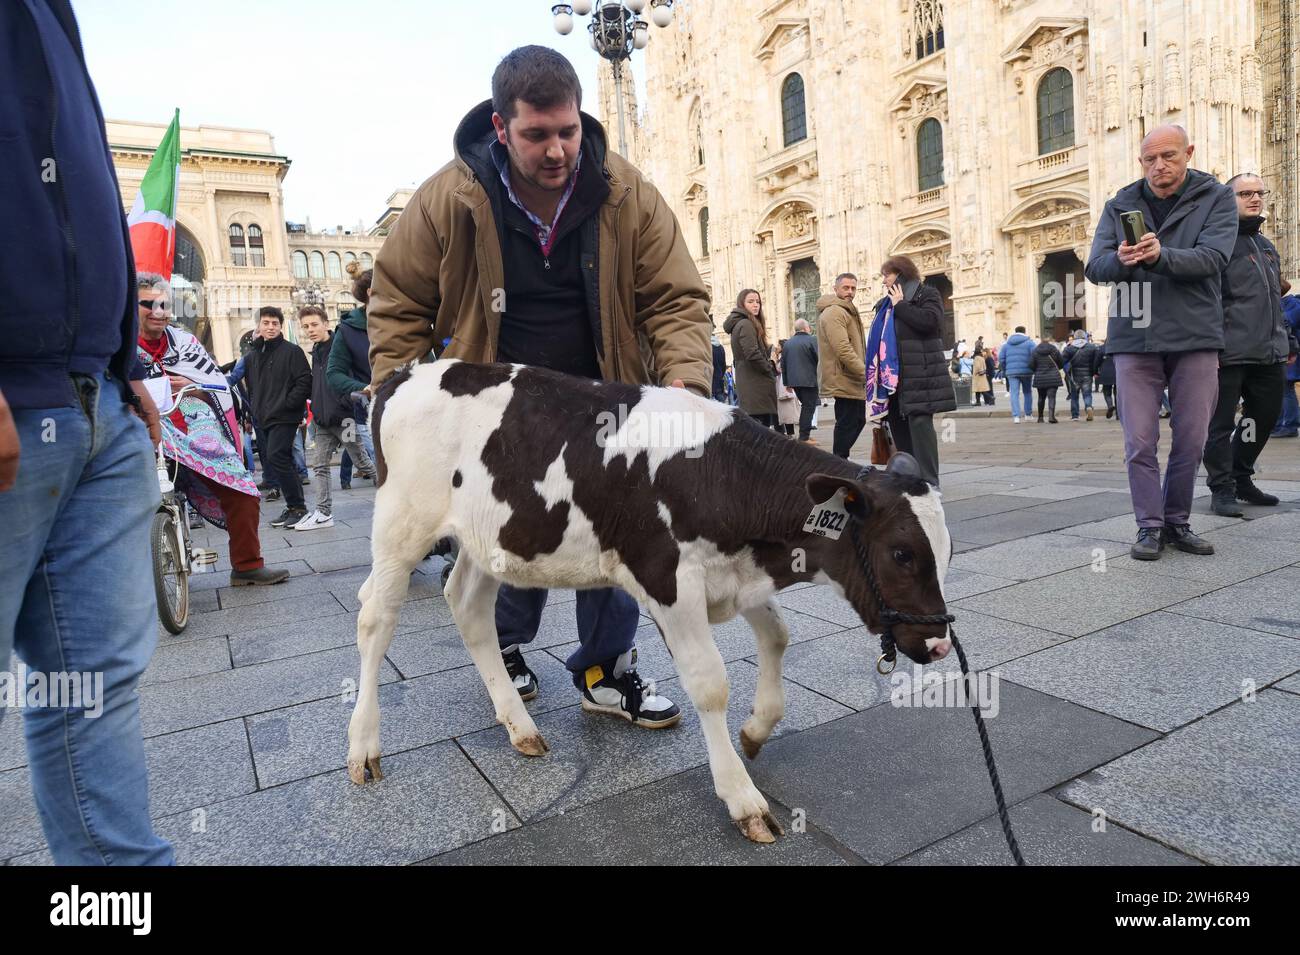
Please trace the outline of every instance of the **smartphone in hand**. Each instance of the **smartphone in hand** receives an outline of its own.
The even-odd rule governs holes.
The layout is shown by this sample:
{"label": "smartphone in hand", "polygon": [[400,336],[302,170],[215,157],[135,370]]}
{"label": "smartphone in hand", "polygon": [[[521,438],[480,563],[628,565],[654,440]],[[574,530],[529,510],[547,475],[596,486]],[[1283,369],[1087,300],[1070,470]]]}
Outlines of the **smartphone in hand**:
{"label": "smartphone in hand", "polygon": [[1128,245],[1135,246],[1141,241],[1141,237],[1148,232],[1143,214],[1140,210],[1121,212],[1121,218],[1123,225],[1126,240]]}

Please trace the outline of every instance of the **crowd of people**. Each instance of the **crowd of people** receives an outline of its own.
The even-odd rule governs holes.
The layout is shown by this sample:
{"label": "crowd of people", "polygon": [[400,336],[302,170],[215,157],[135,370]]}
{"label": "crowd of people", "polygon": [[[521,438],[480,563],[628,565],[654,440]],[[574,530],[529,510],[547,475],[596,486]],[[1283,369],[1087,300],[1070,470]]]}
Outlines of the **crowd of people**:
{"label": "crowd of people", "polygon": [[[358,308],[331,331],[323,311],[306,306],[296,315],[312,355],[285,338],[282,310],[261,307],[255,341],[237,364],[222,370],[194,336],[171,321],[168,282],[135,267],[104,127],[70,5],[50,0],[21,15],[0,4],[0,28],[18,59],[0,65],[2,126],[10,131],[11,174],[0,181],[0,202],[23,212],[23,256],[0,259],[10,294],[0,330],[0,665],[13,647],[33,671],[103,673],[102,717],[70,720],[66,708],[30,708],[24,721],[33,789],[50,851],[58,864],[168,864],[173,849],[153,831],[136,687],[158,640],[148,527],[159,500],[153,449],[161,447],[195,513],[230,534],[231,585],[273,585],[289,575],[264,566],[259,539],[259,496],[281,495],[286,506],[270,525],[305,533],[332,524],[331,461],[340,449],[362,480],[376,471],[365,406],[374,386],[411,362],[438,357],[531,364],[590,378],[683,388],[704,397],[725,398],[725,349],[712,326],[709,295],[664,197],[632,163],[608,149],[602,125],[580,110],[582,91],[573,66],[555,51],[530,45],[510,52],[492,74],[491,96],[464,116],[452,141],[455,158],[417,189],[368,273],[354,275]],[[1226,185],[1187,166],[1194,150],[1179,127],[1160,127],[1142,141],[1142,177],[1107,203],[1086,268],[1090,281],[1143,286],[1112,311],[1105,340],[1033,341],[1020,326],[998,347],[957,348],[955,374],[968,374],[979,400],[992,404],[992,381],[1006,380],[1014,421],[1029,418],[1056,423],[1056,391],[1066,386],[1073,418],[1091,422],[1094,386],[1122,424],[1138,534],[1133,556],[1155,560],[1166,545],[1201,555],[1214,550],[1189,527],[1193,477],[1204,455],[1217,513],[1232,513],[1237,503],[1276,504],[1252,482],[1255,460],[1269,434],[1296,435],[1294,332],[1299,310],[1282,283],[1276,251],[1258,231],[1264,187],[1257,175],[1236,176]],[[916,459],[926,480],[940,482],[934,415],[956,410],[953,358],[942,337],[943,299],[905,255],[879,264],[880,293],[869,316],[858,313],[858,277],[845,271],[816,303],[817,329],[800,320],[787,340],[771,342],[760,292],[744,288],[721,326],[730,339],[738,407],[763,425],[809,442],[821,397],[834,401],[833,453],[846,459],[869,421]],[[578,646],[565,662],[581,708],[659,730],[680,721],[679,706],[637,675],[638,606],[626,592],[582,590],[574,603]],[[537,636],[548,592],[501,586],[495,607],[500,675],[529,700],[541,689],[521,651]],[[1173,420],[1173,447],[1163,484],[1155,455],[1162,404]],[[146,381],[153,378],[182,398],[162,421]],[[80,174],[61,178],[58,195],[39,178],[44,157]],[[1123,216],[1140,209],[1154,230],[1124,238]],[[308,482],[301,428],[311,422],[314,481]],[[262,482],[253,479],[250,435],[263,458]],[[58,118],[33,129],[27,115]]]}

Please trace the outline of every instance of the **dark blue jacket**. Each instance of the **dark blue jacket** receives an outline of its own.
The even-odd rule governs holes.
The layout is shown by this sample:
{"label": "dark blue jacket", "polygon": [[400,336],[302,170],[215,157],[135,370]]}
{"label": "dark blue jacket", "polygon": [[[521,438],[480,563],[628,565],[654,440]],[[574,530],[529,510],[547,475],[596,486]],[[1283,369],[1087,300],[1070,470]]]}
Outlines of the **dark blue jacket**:
{"label": "dark blue jacket", "polygon": [[135,277],[128,232],[99,105],[85,63],[75,19],[67,0],[8,0],[0,5],[0,205],[5,220],[0,253],[0,389],[14,408],[61,407],[77,403],[68,374],[111,375],[129,397],[128,378],[144,378],[136,356]]}
{"label": "dark blue jacket", "polygon": [[[1300,342],[1300,296],[1294,295],[1287,295],[1281,298],[1281,305],[1286,325],[1291,336]],[[1287,366],[1287,380],[1294,381],[1300,380],[1300,361],[1290,361]]]}
{"label": "dark blue jacket", "polygon": [[790,388],[806,387],[817,388],[819,383],[818,368],[819,353],[817,340],[810,333],[797,332],[786,341],[782,351],[783,383]]}
{"label": "dark blue jacket", "polygon": [[998,362],[1005,376],[1027,376],[1033,373],[1033,356],[1036,344],[1026,335],[1018,332],[1011,335],[999,351]]}

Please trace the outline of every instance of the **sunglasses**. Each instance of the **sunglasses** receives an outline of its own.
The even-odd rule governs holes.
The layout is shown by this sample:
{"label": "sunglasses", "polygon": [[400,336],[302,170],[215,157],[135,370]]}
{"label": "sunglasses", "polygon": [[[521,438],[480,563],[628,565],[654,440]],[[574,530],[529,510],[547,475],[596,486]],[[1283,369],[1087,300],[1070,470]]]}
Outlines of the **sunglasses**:
{"label": "sunglasses", "polygon": [[163,299],[152,300],[138,299],[138,303],[139,307],[151,311],[155,309],[166,311],[170,305]]}

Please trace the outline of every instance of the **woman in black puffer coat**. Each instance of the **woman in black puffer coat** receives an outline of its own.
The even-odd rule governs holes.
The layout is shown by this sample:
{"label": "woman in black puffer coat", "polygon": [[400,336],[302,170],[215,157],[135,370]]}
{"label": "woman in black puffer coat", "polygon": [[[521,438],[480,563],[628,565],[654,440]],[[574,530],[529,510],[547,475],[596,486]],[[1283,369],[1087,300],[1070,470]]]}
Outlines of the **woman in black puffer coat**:
{"label": "woman in black puffer coat", "polygon": [[1033,369],[1033,385],[1038,393],[1038,422],[1043,423],[1044,405],[1045,401],[1048,408],[1049,423],[1059,423],[1055,415],[1056,393],[1062,384],[1063,358],[1053,343],[1051,336],[1045,336],[1032,353]]}
{"label": "woman in black puffer coat", "polygon": [[914,262],[905,255],[890,256],[880,268],[886,295],[876,303],[876,311],[886,299],[894,302],[894,324],[899,356],[899,386],[890,399],[886,420],[897,449],[915,456],[924,479],[938,487],[938,443],[932,419],[934,414],[956,410],[956,401],[941,334],[944,307],[940,292],[924,283]]}

